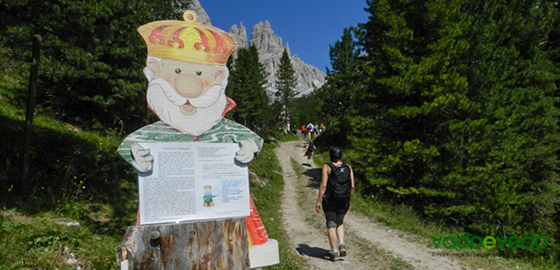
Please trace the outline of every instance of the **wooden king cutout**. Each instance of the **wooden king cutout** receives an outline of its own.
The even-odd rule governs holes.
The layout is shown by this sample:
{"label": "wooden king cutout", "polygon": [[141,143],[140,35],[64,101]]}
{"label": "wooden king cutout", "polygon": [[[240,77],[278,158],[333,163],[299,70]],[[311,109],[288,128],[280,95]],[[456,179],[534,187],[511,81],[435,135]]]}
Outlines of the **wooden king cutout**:
{"label": "wooden king cutout", "polygon": [[[263,140],[255,133],[242,125],[223,117],[227,112],[236,106],[235,102],[224,95],[229,75],[226,64],[229,57],[238,46],[234,38],[227,33],[215,27],[199,24],[196,12],[186,11],[183,16],[184,21],[156,21],[141,26],[138,31],[147,45],[147,58],[144,73],[148,80],[147,98],[148,106],[158,117],[160,121],[143,127],[126,137],[118,149],[123,158],[138,170],[139,174],[150,174],[154,168],[155,159],[150,150],[141,146],[142,143],[170,143],[185,142],[208,143],[237,143],[240,149],[233,154],[236,164],[248,164],[262,148]],[[149,226],[141,226],[140,222],[134,227],[130,227],[117,253],[122,265],[126,264],[132,269],[138,269],[148,265],[140,265],[150,257],[153,264],[149,267],[163,267],[167,269],[175,269],[179,257],[182,261],[179,269],[193,269],[197,265],[227,265],[229,269],[246,269],[279,263],[277,240],[269,239],[265,229],[249,194],[250,206],[250,216],[243,218]],[[206,207],[215,205],[206,194]],[[214,244],[206,242],[211,240],[219,241]],[[227,241],[233,243],[221,243]]]}

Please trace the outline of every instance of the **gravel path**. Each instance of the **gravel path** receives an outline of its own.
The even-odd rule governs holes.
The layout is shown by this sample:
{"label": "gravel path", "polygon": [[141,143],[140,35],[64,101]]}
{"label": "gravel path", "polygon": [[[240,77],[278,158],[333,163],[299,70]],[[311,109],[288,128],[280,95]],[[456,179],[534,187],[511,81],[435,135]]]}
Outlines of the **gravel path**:
{"label": "gravel path", "polygon": [[[329,246],[323,213],[319,214],[314,210],[317,197],[317,189],[320,179],[320,168],[315,166],[307,166],[307,159],[303,157],[304,147],[304,141],[283,142],[275,151],[283,169],[285,185],[284,195],[282,200],[283,222],[292,244],[299,254],[304,257],[308,265],[308,269],[322,269],[326,270],[345,269],[438,269],[461,270],[467,268],[461,267],[453,258],[432,255],[433,249],[414,241],[408,241],[409,236],[403,232],[399,232],[384,226],[379,225],[360,214],[349,212],[345,219],[346,236],[345,240],[349,255],[337,262],[331,262],[328,258]],[[299,174],[293,169],[292,159],[302,168]]]}

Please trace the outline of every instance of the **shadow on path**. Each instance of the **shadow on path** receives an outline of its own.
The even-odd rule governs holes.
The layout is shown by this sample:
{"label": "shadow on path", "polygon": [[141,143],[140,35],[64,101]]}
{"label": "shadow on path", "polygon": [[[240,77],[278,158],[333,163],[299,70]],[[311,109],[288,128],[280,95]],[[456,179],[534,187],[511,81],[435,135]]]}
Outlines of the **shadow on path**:
{"label": "shadow on path", "polygon": [[325,249],[316,247],[310,247],[309,245],[305,244],[299,244],[297,248],[296,249],[299,253],[301,255],[305,255],[316,258],[327,260],[329,260],[329,251]]}
{"label": "shadow on path", "polygon": [[320,185],[321,181],[321,168],[311,168],[313,169],[308,169],[303,172],[303,174],[310,178],[307,185],[305,186],[318,189]]}

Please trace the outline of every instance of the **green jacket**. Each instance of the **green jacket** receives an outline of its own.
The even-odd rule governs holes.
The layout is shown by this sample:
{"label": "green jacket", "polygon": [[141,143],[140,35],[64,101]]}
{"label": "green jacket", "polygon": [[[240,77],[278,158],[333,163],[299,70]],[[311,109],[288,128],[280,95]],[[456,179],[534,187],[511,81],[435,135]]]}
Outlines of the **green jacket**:
{"label": "green jacket", "polygon": [[186,142],[190,142],[197,141],[203,143],[236,143],[242,140],[252,141],[258,147],[258,151],[262,150],[263,139],[251,130],[240,124],[226,118],[223,118],[219,123],[206,133],[196,138],[190,135],[179,132],[166,124],[160,121],[154,123],[141,128],[128,135],[118,148],[118,153],[130,164],[133,160],[130,149],[130,146],[135,143]]}

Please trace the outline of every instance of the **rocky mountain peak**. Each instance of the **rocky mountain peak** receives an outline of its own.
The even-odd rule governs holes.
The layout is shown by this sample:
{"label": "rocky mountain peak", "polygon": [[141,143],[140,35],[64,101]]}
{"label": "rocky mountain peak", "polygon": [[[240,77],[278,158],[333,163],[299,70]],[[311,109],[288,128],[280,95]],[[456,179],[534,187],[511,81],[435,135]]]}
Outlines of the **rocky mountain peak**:
{"label": "rocky mountain peak", "polygon": [[[248,48],[248,41],[246,29],[242,22],[241,21],[239,28],[238,28],[236,24],[231,27],[229,32],[231,36],[233,36],[236,41],[238,44],[238,48]],[[233,53],[232,57],[236,58],[237,56],[237,50]]]}
{"label": "rocky mountain peak", "polygon": [[[260,22],[253,26],[249,41],[247,37],[247,31],[241,22],[239,26],[233,25],[230,29],[230,34],[234,37],[238,44],[238,48],[248,48],[251,44],[257,48],[259,55],[259,60],[269,74],[267,78],[268,83],[267,90],[269,97],[274,98],[274,93],[277,92],[276,85],[276,73],[279,66],[282,53],[286,49],[296,74],[297,84],[295,91],[298,96],[307,95],[323,85],[326,78],[326,74],[318,68],[305,63],[296,55],[292,56],[288,42],[283,46],[281,37],[275,35],[271,25],[269,21]],[[211,20],[203,8],[198,0],[192,0],[191,9],[197,13],[199,18],[199,22],[204,24],[211,25]],[[237,54],[235,51],[232,57],[236,58]]]}
{"label": "rocky mountain peak", "polygon": [[297,82],[295,91],[298,96],[307,95],[323,85],[325,81],[326,74],[314,66],[309,65],[304,62],[296,55],[291,55],[289,44],[286,42],[285,46],[282,45],[282,38],[274,34],[271,25],[268,21],[260,22],[253,26],[249,43],[244,28],[241,23],[239,28],[235,25],[231,28],[230,33],[236,40],[240,44],[244,44],[238,48],[248,48],[249,44],[254,45],[259,53],[259,60],[269,74],[267,78],[268,83],[267,90],[269,97],[274,98],[274,93],[277,92],[276,83],[276,73],[280,63],[280,59],[285,48],[286,49],[296,74]]}
{"label": "rocky mountain peak", "polygon": [[[292,57],[290,49],[288,42],[286,42],[286,44],[284,48],[287,52],[288,55]],[[297,55],[293,55],[296,57],[297,57]]]}
{"label": "rocky mountain peak", "polygon": [[273,31],[269,22],[265,21],[266,22],[260,22],[253,26],[253,27],[250,39],[251,41],[251,45],[255,45],[259,51],[259,55],[273,54],[283,49],[282,42],[282,38],[275,35]]}

